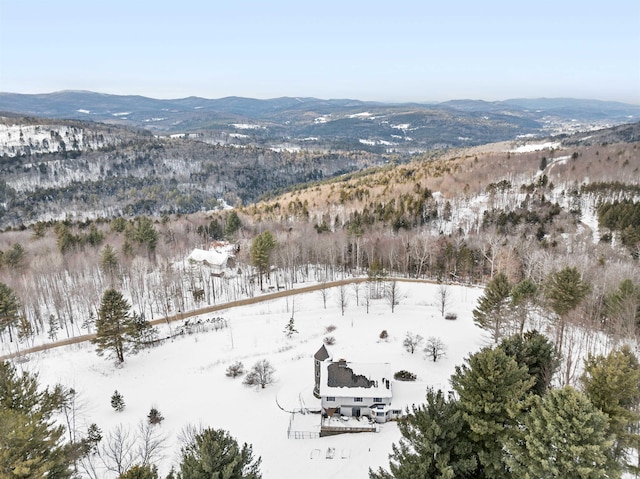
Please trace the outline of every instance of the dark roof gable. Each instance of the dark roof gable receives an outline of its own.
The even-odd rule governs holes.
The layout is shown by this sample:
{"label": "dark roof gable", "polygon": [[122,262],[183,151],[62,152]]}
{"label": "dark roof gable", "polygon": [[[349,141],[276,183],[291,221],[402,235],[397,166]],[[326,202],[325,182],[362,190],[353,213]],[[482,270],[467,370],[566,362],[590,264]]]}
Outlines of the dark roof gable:
{"label": "dark roof gable", "polygon": [[323,344],[319,350],[315,353],[314,358],[319,361],[323,361],[330,357],[330,356],[324,344]]}

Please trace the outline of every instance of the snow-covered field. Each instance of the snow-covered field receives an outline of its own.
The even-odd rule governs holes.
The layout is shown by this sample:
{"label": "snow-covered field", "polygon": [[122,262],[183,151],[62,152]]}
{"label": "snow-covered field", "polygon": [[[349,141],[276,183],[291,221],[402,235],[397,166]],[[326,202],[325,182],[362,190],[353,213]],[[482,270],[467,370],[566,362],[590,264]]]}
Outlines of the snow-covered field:
{"label": "snow-covered field", "polygon": [[[314,439],[289,439],[287,433],[292,414],[282,410],[317,409],[320,401],[311,394],[314,380],[313,355],[323,343],[327,326],[334,325],[336,329],[328,335],[335,336],[334,357],[361,362],[389,362],[393,372],[404,369],[419,375],[416,383],[393,382],[394,404],[398,408],[423,402],[426,387],[449,389],[448,378],[470,353],[479,349],[487,340],[473,322],[471,312],[483,290],[458,286],[448,286],[450,302],[446,310],[457,313],[458,320],[443,320],[438,305],[438,285],[399,282],[400,302],[392,315],[390,305],[383,299],[372,300],[368,314],[364,299],[364,284],[360,285],[358,306],[353,286],[348,286],[349,302],[343,317],[340,312],[337,289],[329,290],[325,310],[320,292],[307,293],[227,310],[212,315],[225,318],[229,326],[224,329],[179,337],[158,347],[127,357],[124,365],[116,369],[112,360],[97,356],[90,344],[84,344],[31,355],[21,366],[38,373],[42,384],[60,383],[75,389],[79,395],[78,428],[84,430],[91,423],[96,423],[106,436],[120,424],[134,435],[140,421],[145,421],[151,407],[157,408],[166,419],[157,428],[167,439],[164,457],[158,466],[163,477],[178,460],[181,431],[189,425],[227,429],[238,441],[252,444],[255,456],[262,456],[262,471],[264,479],[309,478],[367,478],[369,467],[387,466],[392,444],[401,436],[395,423],[382,424],[377,433],[348,434]],[[276,381],[264,389],[247,388],[241,378],[229,379],[224,372],[234,361],[242,361],[246,369],[266,357],[275,368]],[[431,336],[440,337],[448,347],[447,356],[436,363],[426,360],[421,349],[412,355],[403,349],[402,342],[408,330],[427,339]],[[319,431],[320,416],[316,414],[297,415],[293,423],[296,430]],[[110,397],[116,389],[123,395],[127,408],[118,414],[110,405]],[[292,313],[298,333],[290,339],[283,333]],[[332,459],[326,458],[326,450],[333,447],[336,452]],[[379,338],[382,330],[389,332],[386,341]],[[180,325],[172,322],[174,332]]]}

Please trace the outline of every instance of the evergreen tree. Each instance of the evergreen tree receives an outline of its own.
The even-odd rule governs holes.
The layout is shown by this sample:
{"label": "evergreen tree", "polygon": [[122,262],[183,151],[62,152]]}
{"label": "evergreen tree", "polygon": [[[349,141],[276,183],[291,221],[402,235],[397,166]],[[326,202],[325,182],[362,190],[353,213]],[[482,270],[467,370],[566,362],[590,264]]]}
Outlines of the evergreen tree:
{"label": "evergreen tree", "polygon": [[87,433],[86,437],[82,440],[83,450],[84,455],[92,455],[98,453],[98,446],[101,441],[103,437],[101,429],[94,422],[88,426]]}
{"label": "evergreen tree", "polygon": [[290,318],[290,319],[286,326],[285,327],[284,332],[287,337],[287,338],[291,338],[294,334],[298,333],[298,332],[295,328],[294,318]]}
{"label": "evergreen tree", "polygon": [[253,459],[252,446],[244,444],[241,448],[235,439],[224,430],[207,428],[195,435],[181,450],[181,461],[177,475],[177,479],[258,479],[262,477],[259,470],[261,459]]}
{"label": "evergreen tree", "polygon": [[105,235],[99,230],[95,224],[91,224],[89,232],[85,240],[92,246],[96,247],[100,245],[104,241]]}
{"label": "evergreen tree", "polygon": [[127,301],[123,297],[121,293],[111,288],[104,293],[96,322],[96,336],[92,341],[96,346],[96,350],[100,356],[106,350],[110,350],[114,353],[116,360],[120,363],[124,362],[124,354],[127,348],[127,345],[134,333],[134,324],[129,312],[130,307]]}
{"label": "evergreen tree", "polygon": [[111,398],[110,402],[112,407],[115,411],[120,412],[124,410],[125,408],[125,403],[122,394],[115,390],[111,397]]}
{"label": "evergreen tree", "polygon": [[100,262],[100,268],[103,273],[107,276],[112,284],[118,272],[119,267],[119,263],[117,255],[114,249],[111,245],[107,244],[103,249],[101,253]]}
{"label": "evergreen tree", "polygon": [[126,230],[127,224],[127,220],[124,218],[120,216],[121,217],[114,218],[110,223],[110,228],[113,232],[122,233]]}
{"label": "evergreen tree", "polygon": [[526,332],[522,337],[518,335],[503,339],[499,346],[507,355],[513,357],[520,366],[526,366],[530,376],[536,380],[531,389],[534,394],[542,396],[550,386],[552,378],[559,367],[559,359],[554,345],[545,336],[534,330]]}
{"label": "evergreen tree", "polygon": [[20,304],[13,290],[0,281],[0,333],[4,332],[5,329],[8,330],[10,342],[13,342],[12,329],[19,322],[20,313],[19,315]]}
{"label": "evergreen tree", "polygon": [[585,361],[584,372],[580,379],[585,393],[594,405],[608,416],[609,429],[616,437],[614,455],[617,460],[624,462],[626,467],[632,472],[636,473],[640,472],[636,460],[634,465],[630,464],[629,457],[630,448],[640,449],[640,437],[635,426],[640,422],[640,415],[637,410],[640,405],[640,365],[635,355],[627,345],[621,349],[611,352],[606,356],[589,356]]}
{"label": "evergreen tree", "polygon": [[564,479],[568,478],[583,479],[613,479],[621,477],[620,468],[612,456],[613,437],[608,430],[606,415],[597,409],[585,395],[570,387],[552,390],[543,398],[535,397],[531,411],[525,416],[522,428],[514,430],[514,436],[507,441],[506,446],[508,453],[507,462],[514,477],[525,479],[552,478]]}
{"label": "evergreen tree", "polygon": [[270,231],[265,231],[253,239],[250,251],[252,264],[257,268],[259,275],[260,287],[263,288],[263,275],[267,275],[268,279],[271,263],[270,258],[272,250],[276,247],[276,242]]}
{"label": "evergreen tree", "polygon": [[390,457],[389,472],[379,468],[377,473],[370,469],[369,474],[370,479],[403,479],[426,478],[435,479],[476,478],[477,461],[472,444],[468,439],[470,434],[469,427],[463,418],[459,403],[455,401],[446,401],[441,390],[437,392],[428,389],[425,405],[413,406],[407,418],[397,424],[402,435],[399,443],[392,446]]}
{"label": "evergreen tree", "polygon": [[486,286],[484,294],[479,300],[478,306],[473,311],[474,322],[483,329],[490,331],[494,342],[497,343],[503,333],[509,310],[509,299],[511,292],[511,286],[507,277],[504,273],[498,273]]}
{"label": "evergreen tree", "polygon": [[3,263],[8,267],[12,269],[19,270],[24,268],[26,259],[26,253],[23,246],[19,243],[15,243],[3,254]]}
{"label": "evergreen tree", "polygon": [[154,465],[145,464],[147,465],[135,465],[131,467],[125,472],[119,476],[119,479],[158,479],[158,474],[157,467]]}
{"label": "evergreen tree", "polygon": [[150,259],[154,257],[158,239],[158,233],[149,218],[142,216],[144,217],[137,217],[135,221],[135,226],[134,239],[140,244],[146,246],[148,253]]}
{"label": "evergreen tree", "polygon": [[152,407],[147,417],[149,424],[153,425],[158,424],[160,424],[164,419],[164,418],[158,409],[154,407]]}
{"label": "evergreen tree", "polygon": [[157,329],[153,327],[149,321],[147,321],[144,314],[138,314],[134,312],[131,317],[131,325],[130,338],[133,343],[134,341],[134,350],[137,350],[149,343],[154,341],[157,337],[158,333]]}
{"label": "evergreen tree", "polygon": [[523,334],[528,312],[530,311],[538,289],[535,283],[530,278],[525,278],[516,285],[513,288],[511,292],[511,302],[510,306],[513,312],[519,321],[519,333],[522,337]]}
{"label": "evergreen tree", "polygon": [[579,305],[586,296],[590,289],[590,285],[584,281],[576,268],[570,267],[567,267],[557,272],[551,274],[547,280],[545,294],[551,308],[556,314],[558,319],[556,345],[561,353],[563,344],[564,330],[568,315],[572,311]]}
{"label": "evergreen tree", "polygon": [[41,390],[38,385],[37,377],[25,372],[20,376],[9,362],[0,362],[0,479],[39,479],[43,477],[54,479],[63,479],[71,477],[72,448],[62,442],[65,427],[55,424],[54,415],[60,410],[64,389],[56,387],[52,393],[47,389]]}
{"label": "evergreen tree", "polygon": [[488,478],[504,478],[506,473],[503,451],[503,445],[519,420],[526,405],[525,397],[534,383],[534,379],[529,376],[526,366],[521,366],[501,349],[485,348],[469,357],[466,365],[456,367],[456,371],[450,382],[460,398],[460,406],[464,418],[470,429],[470,438],[478,455],[479,462],[484,474]]}
{"label": "evergreen tree", "polygon": [[637,328],[640,323],[640,286],[636,285],[629,279],[625,279],[619,283],[618,289],[608,294],[605,298],[605,315],[610,323],[618,324],[622,326],[621,331],[622,334],[635,334]]}
{"label": "evergreen tree", "polygon": [[225,238],[230,241],[234,238],[237,231],[241,228],[242,224],[240,219],[237,214],[236,210],[232,210],[228,215],[224,231]]}

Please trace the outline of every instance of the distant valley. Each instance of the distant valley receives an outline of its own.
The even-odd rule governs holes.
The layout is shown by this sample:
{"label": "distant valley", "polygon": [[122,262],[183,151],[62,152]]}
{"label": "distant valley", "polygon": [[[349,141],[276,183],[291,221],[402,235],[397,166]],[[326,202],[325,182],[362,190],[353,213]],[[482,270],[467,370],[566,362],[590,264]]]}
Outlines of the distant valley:
{"label": "distant valley", "polygon": [[611,102],[569,99],[518,99],[494,102],[461,100],[430,104],[409,103],[389,104],[348,99],[282,98],[263,100],[235,97],[212,99],[194,97],[172,100],[161,100],[138,96],[122,96],[80,91],[65,91],[48,94],[34,95],[0,93],[0,111],[45,118],[85,120],[146,129],[157,135],[187,134],[210,143],[324,150],[364,150],[377,153],[396,152],[412,153],[455,147],[465,147],[526,137],[538,137],[606,127],[638,121],[640,117],[640,106]]}

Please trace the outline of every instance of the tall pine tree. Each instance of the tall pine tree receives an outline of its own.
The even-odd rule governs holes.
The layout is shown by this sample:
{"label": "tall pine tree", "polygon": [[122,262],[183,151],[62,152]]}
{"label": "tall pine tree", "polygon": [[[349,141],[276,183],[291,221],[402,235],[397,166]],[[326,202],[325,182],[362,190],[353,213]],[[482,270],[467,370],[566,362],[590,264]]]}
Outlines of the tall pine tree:
{"label": "tall pine tree", "polygon": [[565,267],[565,268],[550,275],[547,280],[545,291],[545,295],[551,308],[557,316],[556,335],[556,345],[559,352],[562,352],[565,326],[569,315],[582,301],[590,290],[590,286],[588,282],[584,281],[576,268],[572,267]]}
{"label": "tall pine tree", "polygon": [[507,277],[504,273],[498,273],[486,286],[484,294],[479,300],[478,305],[473,311],[474,322],[480,327],[490,332],[495,343],[498,342],[504,331],[509,309],[509,301],[511,290],[511,286]]}
{"label": "tall pine tree", "polygon": [[543,335],[535,330],[526,332],[522,337],[517,335],[502,339],[499,347],[503,350],[510,356],[514,358],[518,364],[526,366],[531,377],[535,379],[531,392],[541,396],[545,394],[551,383],[552,378],[559,367],[559,359],[554,344]]}
{"label": "tall pine tree", "polygon": [[128,344],[135,333],[135,325],[130,313],[130,305],[117,290],[111,288],[104,292],[96,324],[96,337],[91,341],[96,345],[96,349],[99,355],[103,354],[107,350],[111,350],[115,356],[116,360],[120,363],[124,362],[124,355],[128,348]]}
{"label": "tall pine tree", "polygon": [[620,468],[611,453],[613,438],[607,427],[607,417],[593,405],[585,395],[570,387],[552,390],[543,398],[535,397],[532,408],[525,418],[522,426],[514,430],[512,437],[505,443],[508,454],[507,462],[511,470],[512,477],[527,479],[547,478],[552,479],[615,479],[621,477]]}
{"label": "tall pine tree", "polygon": [[8,329],[10,342],[13,342],[12,328],[18,323],[20,315],[19,312],[20,304],[13,290],[0,281],[0,334],[6,329]]}
{"label": "tall pine tree", "polygon": [[640,405],[640,365],[634,353],[627,345],[621,349],[613,351],[606,356],[589,356],[585,361],[584,372],[580,379],[585,393],[594,405],[607,415],[610,430],[616,437],[614,455],[617,460],[622,461],[630,472],[636,473],[640,472],[636,459],[631,465],[631,449],[640,450],[640,437],[635,426],[640,422],[640,415],[637,410]]}
{"label": "tall pine tree", "polygon": [[9,362],[0,362],[0,479],[39,479],[45,477],[53,479],[65,479],[71,477],[72,447],[63,443],[64,427],[55,423],[54,416],[61,409],[64,390],[58,387],[52,392],[47,389],[40,390],[36,376],[24,372],[20,376]]}
{"label": "tall pine tree", "polygon": [[458,402],[454,400],[446,401],[441,390],[436,392],[429,390],[426,397],[426,404],[413,407],[406,419],[398,423],[402,437],[399,443],[392,446],[393,452],[390,456],[389,472],[379,468],[376,472],[369,470],[369,479],[409,479],[420,478],[443,479],[477,478],[476,470],[478,465],[469,436],[469,428],[463,417]]}
{"label": "tall pine tree", "polygon": [[276,247],[276,242],[270,231],[265,231],[253,239],[250,251],[252,264],[257,268],[259,275],[260,286],[262,289],[263,283],[263,275],[269,276],[271,261],[270,259],[272,250]]}
{"label": "tall pine tree", "polygon": [[486,478],[504,478],[506,473],[503,451],[503,445],[519,421],[527,403],[525,399],[535,380],[530,376],[526,366],[521,366],[501,349],[485,348],[469,357],[465,365],[456,367],[456,371],[451,380],[452,386],[459,396],[460,405],[464,418],[470,429],[470,438],[478,455],[479,463]]}
{"label": "tall pine tree", "polygon": [[260,467],[261,459],[254,459],[251,445],[244,444],[241,448],[235,439],[222,429],[207,428],[196,434],[181,450],[181,461],[177,475],[177,479],[210,479],[214,478],[235,479],[261,479]]}

